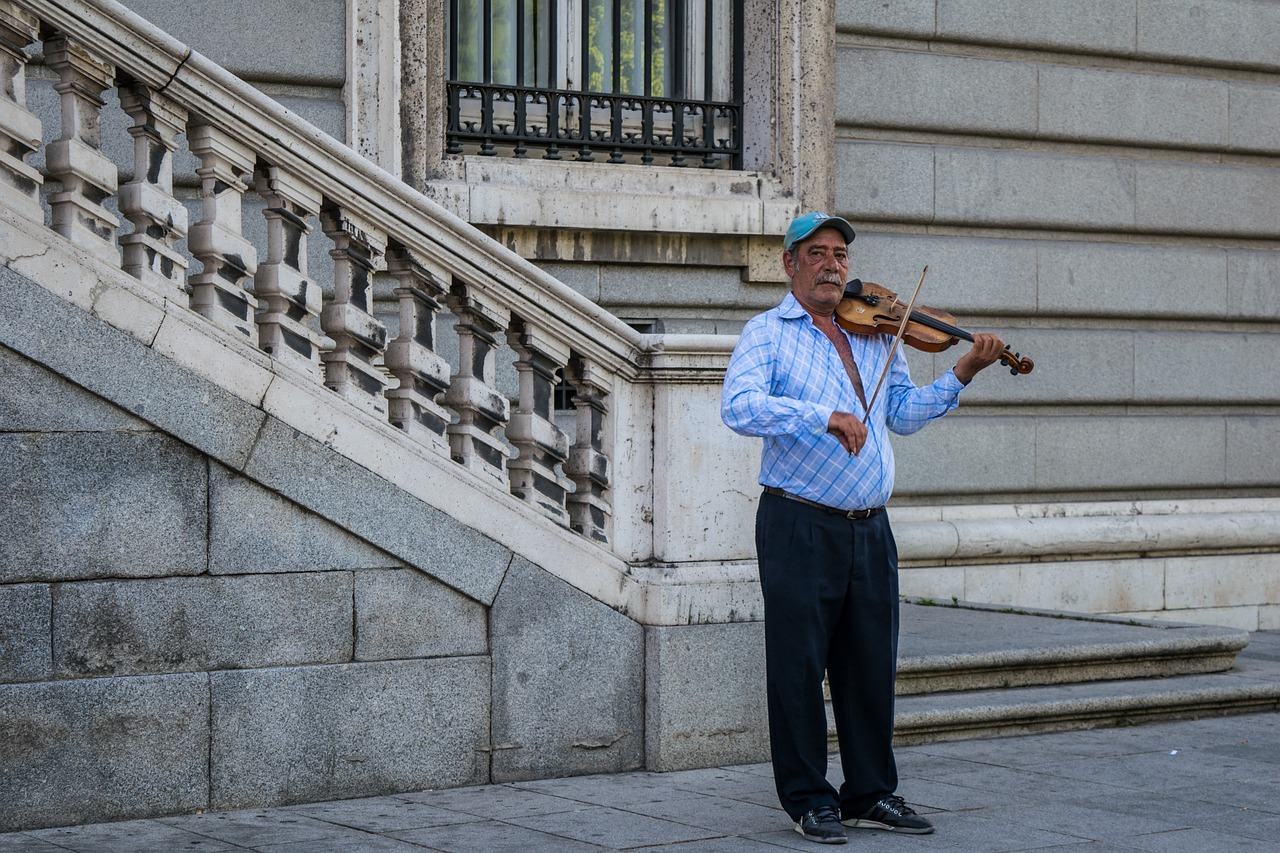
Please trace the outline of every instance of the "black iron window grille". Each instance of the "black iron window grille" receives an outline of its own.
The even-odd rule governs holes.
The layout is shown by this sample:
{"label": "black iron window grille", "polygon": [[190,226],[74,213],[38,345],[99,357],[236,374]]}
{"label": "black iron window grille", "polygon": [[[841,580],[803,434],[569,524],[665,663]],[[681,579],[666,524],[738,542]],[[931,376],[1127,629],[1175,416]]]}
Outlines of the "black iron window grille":
{"label": "black iron window grille", "polygon": [[526,158],[539,151],[543,159],[740,169],[742,157],[743,0],[449,0],[448,153]]}

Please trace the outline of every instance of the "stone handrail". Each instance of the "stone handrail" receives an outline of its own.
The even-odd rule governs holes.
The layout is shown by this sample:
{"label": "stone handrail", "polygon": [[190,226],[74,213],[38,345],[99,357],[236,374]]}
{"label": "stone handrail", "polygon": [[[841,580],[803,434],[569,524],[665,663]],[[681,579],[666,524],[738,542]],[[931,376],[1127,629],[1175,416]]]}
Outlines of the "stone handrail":
{"label": "stone handrail", "polygon": [[[400,428],[414,440],[581,535],[607,546],[613,534],[614,405],[621,385],[637,380],[646,339],[616,318],[200,55],[111,0],[0,2],[0,68],[9,84],[0,100],[0,202],[38,227],[46,222],[79,249],[133,276],[168,303],[191,309],[212,325],[270,355],[272,369],[303,374],[361,409]],[[43,124],[25,102],[29,48],[39,43],[61,104],[61,138],[45,143]],[[103,148],[104,93],[114,88],[128,120],[134,162],[119,169]],[[174,160],[183,141],[197,161],[199,219],[192,223],[174,185]],[[394,278],[400,330],[393,340],[374,310],[374,278],[384,273]],[[322,288],[307,270],[308,240],[328,239],[334,280]],[[563,382],[573,390],[574,436],[557,426],[553,392]],[[253,192],[264,202],[265,245],[255,245],[243,220]],[[497,357],[513,351],[519,391],[509,396],[497,387]],[[455,317],[457,339],[443,348],[436,318],[447,311]],[[45,175],[27,161],[43,150]],[[457,352],[456,370],[442,353]]]}

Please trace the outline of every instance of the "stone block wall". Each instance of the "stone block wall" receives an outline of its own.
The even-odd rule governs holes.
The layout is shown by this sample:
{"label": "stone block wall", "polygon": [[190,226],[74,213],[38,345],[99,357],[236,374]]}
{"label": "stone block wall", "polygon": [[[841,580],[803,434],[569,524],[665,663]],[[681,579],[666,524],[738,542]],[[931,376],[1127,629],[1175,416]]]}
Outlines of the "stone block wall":
{"label": "stone block wall", "polygon": [[646,638],[649,665],[646,676],[649,681],[646,711],[648,766],[672,770],[763,761],[769,754],[766,696],[764,684],[764,622],[739,622],[710,625],[683,625],[650,628]]}
{"label": "stone block wall", "polygon": [[[1037,364],[1034,373],[1014,380],[992,369],[965,391],[956,416],[902,442],[895,503],[920,505],[964,501],[999,503],[1271,496],[1280,484],[1280,461],[1264,447],[1276,434],[1280,383],[1256,367],[1274,347],[1274,321],[1280,311],[1280,255],[1275,244],[1280,194],[1279,144],[1272,131],[1280,117],[1276,86],[1277,6],[1250,0],[1160,0],[1132,5],[1071,0],[1049,4],[943,0],[887,4],[865,0],[836,0],[836,210],[860,227],[852,252],[855,275],[906,292],[929,265],[920,300],[947,309],[972,331],[994,331]],[[951,366],[963,345],[935,356],[909,352],[914,377],[927,380]]]}
{"label": "stone block wall", "polygon": [[492,781],[501,782],[601,772],[610,768],[644,766],[644,628],[518,557],[508,572],[491,612],[491,635],[494,664],[493,748]]}
{"label": "stone block wall", "polygon": [[[419,549],[451,562],[438,575],[472,577],[469,558],[488,565],[505,552],[492,602],[482,602],[389,554],[13,350],[0,345],[0,705],[0,831],[193,811],[304,802],[488,782],[635,769],[644,763],[644,627],[491,542],[446,531],[452,540]],[[293,472],[300,480],[322,476],[304,466]],[[431,540],[443,534],[425,527],[414,534]]]}
{"label": "stone block wall", "polygon": [[487,780],[489,658],[486,608],[214,462],[183,443],[7,349],[0,353],[0,596],[6,616],[0,635],[0,742],[0,825],[7,828],[271,802],[298,802],[394,789],[465,784]]}

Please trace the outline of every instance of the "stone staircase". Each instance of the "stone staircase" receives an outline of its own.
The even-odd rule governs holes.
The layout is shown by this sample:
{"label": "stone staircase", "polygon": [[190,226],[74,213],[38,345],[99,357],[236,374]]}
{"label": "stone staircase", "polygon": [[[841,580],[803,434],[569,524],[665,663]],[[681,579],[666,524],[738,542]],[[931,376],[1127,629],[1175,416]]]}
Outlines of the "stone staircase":
{"label": "stone staircase", "polygon": [[[1018,611],[965,603],[943,606],[903,603],[896,713],[896,743],[906,744],[1124,725],[1155,719],[1174,719],[1280,709],[1280,656],[1242,654],[1251,641],[1249,632],[1231,628],[1036,611]],[[829,741],[835,750],[835,728],[829,728]]]}

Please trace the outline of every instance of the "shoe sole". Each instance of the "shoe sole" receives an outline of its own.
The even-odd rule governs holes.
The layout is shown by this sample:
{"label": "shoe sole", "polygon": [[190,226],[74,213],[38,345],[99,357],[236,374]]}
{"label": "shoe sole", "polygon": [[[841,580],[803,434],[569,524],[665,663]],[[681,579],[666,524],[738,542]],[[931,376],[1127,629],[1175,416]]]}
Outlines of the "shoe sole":
{"label": "shoe sole", "polygon": [[936,829],[931,826],[924,828],[915,828],[896,826],[868,819],[852,819],[841,821],[842,825],[849,828],[870,829],[897,832],[907,834],[932,834]]}
{"label": "shoe sole", "polygon": [[818,843],[829,844],[846,844],[848,840],[847,837],[841,837],[823,838],[806,834],[800,825],[797,824],[792,828],[805,839]]}

